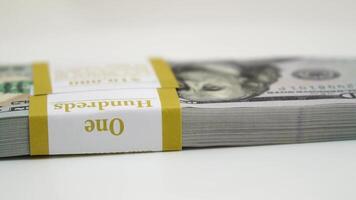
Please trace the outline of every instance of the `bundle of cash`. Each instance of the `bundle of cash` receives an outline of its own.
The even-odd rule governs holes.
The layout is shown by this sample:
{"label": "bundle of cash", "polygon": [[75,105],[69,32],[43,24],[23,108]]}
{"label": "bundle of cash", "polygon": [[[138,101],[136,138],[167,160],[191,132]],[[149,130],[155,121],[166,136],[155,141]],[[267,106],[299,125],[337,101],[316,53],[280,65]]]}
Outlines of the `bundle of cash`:
{"label": "bundle of cash", "polygon": [[[356,139],[356,59],[284,58],[280,59],[228,60],[189,62],[169,62],[180,85],[177,90],[181,103],[183,135],[183,147],[245,146],[250,145],[278,144],[343,140]],[[28,116],[28,95],[31,84],[31,68],[27,66],[1,66],[0,71],[0,157],[29,155]]]}

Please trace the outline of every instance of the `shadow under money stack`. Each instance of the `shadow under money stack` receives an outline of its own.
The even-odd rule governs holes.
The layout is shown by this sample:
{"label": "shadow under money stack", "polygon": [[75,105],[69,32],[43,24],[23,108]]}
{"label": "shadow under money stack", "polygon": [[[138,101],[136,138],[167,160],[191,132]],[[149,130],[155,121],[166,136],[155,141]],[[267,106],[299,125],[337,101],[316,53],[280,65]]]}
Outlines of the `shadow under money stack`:
{"label": "shadow under money stack", "polygon": [[[294,58],[290,59],[278,59],[234,61],[178,62],[170,63],[174,73],[180,85],[178,91],[182,109],[183,147],[245,146],[252,145],[277,144],[309,142],[331,141],[356,139],[356,80],[356,60],[350,59],[315,59]],[[0,116],[0,157],[24,155],[29,155],[28,118],[28,88],[30,77],[30,68],[23,67],[16,70],[12,67],[1,67],[0,83],[3,89],[0,94],[1,111]],[[9,74],[17,78],[10,78]]]}

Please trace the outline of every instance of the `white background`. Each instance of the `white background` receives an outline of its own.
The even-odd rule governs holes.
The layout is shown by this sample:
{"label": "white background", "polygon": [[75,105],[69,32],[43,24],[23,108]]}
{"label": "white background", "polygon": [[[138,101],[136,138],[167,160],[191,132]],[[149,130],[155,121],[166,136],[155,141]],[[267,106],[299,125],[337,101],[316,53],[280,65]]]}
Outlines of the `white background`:
{"label": "white background", "polygon": [[[248,0],[225,0],[173,1],[169,0],[147,1],[142,0],[82,1],[67,0],[57,1],[30,1],[0,0],[0,63],[42,60],[85,63],[116,61],[123,61],[157,55],[175,60],[254,57],[280,55],[355,56],[356,48],[356,3],[352,0],[301,0],[297,1],[275,0],[268,1]],[[170,153],[152,153],[94,156],[55,157],[39,159],[10,159],[0,160],[0,199],[154,199],[299,199],[356,199],[356,141],[324,143],[192,150]]]}

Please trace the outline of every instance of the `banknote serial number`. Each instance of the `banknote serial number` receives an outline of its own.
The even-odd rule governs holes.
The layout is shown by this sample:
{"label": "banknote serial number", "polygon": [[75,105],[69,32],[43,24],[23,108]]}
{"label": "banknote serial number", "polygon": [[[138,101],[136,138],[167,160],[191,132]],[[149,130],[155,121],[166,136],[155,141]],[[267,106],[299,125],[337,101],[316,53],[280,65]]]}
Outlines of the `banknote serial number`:
{"label": "banknote serial number", "polygon": [[355,92],[356,90],[356,84],[350,83],[351,84],[347,84],[327,85],[313,85],[293,86],[283,86],[278,88],[277,91],[268,91],[269,94],[274,94],[293,93],[301,93],[308,92],[306,93],[313,92],[328,92],[332,93],[333,92],[337,93],[342,92]]}

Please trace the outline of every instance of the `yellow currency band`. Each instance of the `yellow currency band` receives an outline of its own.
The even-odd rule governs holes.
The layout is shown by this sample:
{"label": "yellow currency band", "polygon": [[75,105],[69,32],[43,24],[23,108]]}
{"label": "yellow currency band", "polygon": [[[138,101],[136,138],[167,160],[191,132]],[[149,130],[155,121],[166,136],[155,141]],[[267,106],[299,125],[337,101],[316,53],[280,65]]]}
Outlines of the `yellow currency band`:
{"label": "yellow currency band", "polygon": [[47,63],[43,62],[34,62],[33,65],[32,71],[33,75],[34,95],[44,94],[48,94],[52,93],[52,90],[50,78],[49,67]]}
{"label": "yellow currency band", "polygon": [[162,139],[163,137],[162,143],[163,151],[167,151],[180,150],[182,149],[182,120],[180,104],[178,96],[176,90],[171,88],[163,88],[157,89],[160,98],[162,114]]}
{"label": "yellow currency band", "polygon": [[47,97],[46,95],[42,95],[40,96],[31,96],[30,98],[29,115],[29,126],[30,148],[30,154],[33,155],[48,155],[49,153],[48,136],[48,128],[47,105]]}
{"label": "yellow currency band", "polygon": [[178,88],[178,82],[177,82],[174,74],[170,66],[167,62],[162,59],[158,58],[151,58],[150,61],[158,79],[162,88]]}
{"label": "yellow currency band", "polygon": [[[43,62],[36,62],[34,63],[33,64],[33,69],[32,71],[33,75],[34,95],[51,94],[52,92],[52,87],[51,82],[49,65],[47,63]],[[178,82],[177,82],[174,74],[169,64],[162,59],[158,58],[151,58],[150,61],[157,77],[160,83],[160,87],[163,88],[178,88]]]}
{"label": "yellow currency band", "polygon": [[[181,150],[182,146],[182,125],[180,103],[175,88],[177,88],[178,84],[172,71],[168,63],[163,60],[158,58],[151,59],[150,61],[156,74],[160,82],[162,88],[171,88],[169,89],[158,89],[162,108],[162,136],[163,140],[162,143],[163,151]],[[48,134],[48,125],[47,102],[47,95],[42,96],[39,94],[51,94],[52,92],[49,69],[48,64],[43,62],[37,62],[33,64],[33,69],[34,95],[39,95],[41,96],[34,96],[30,97],[29,127],[30,137],[30,151],[31,155],[49,155]]]}
{"label": "yellow currency band", "polygon": [[[162,89],[157,89],[159,96],[161,104],[162,120],[162,150],[167,151],[182,150],[182,121],[181,110],[178,96],[176,90],[173,88],[160,88]],[[30,155],[49,155],[48,128],[47,96],[48,95],[40,95],[36,96],[30,96],[29,121],[30,151]]]}

